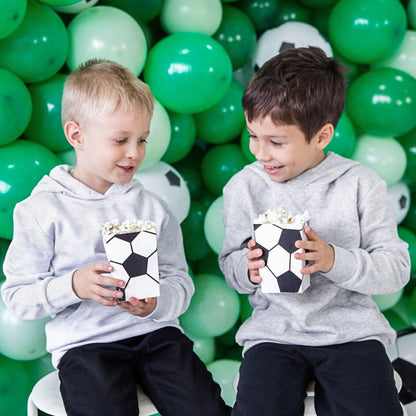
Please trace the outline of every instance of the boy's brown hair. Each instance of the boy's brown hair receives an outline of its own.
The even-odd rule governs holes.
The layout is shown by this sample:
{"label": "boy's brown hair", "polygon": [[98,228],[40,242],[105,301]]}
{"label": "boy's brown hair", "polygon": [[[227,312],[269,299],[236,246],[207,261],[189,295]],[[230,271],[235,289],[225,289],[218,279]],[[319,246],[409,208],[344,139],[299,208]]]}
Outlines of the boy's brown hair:
{"label": "boy's brown hair", "polygon": [[295,48],[289,49],[273,57],[262,66],[249,82],[245,90],[242,101],[244,111],[249,122],[269,116],[276,125],[295,125],[304,133],[306,140],[310,141],[323,125],[331,123],[335,128],[344,109],[347,84],[345,74],[348,70],[345,66],[335,59],[326,56],[323,50],[317,47],[310,47],[306,48]]}

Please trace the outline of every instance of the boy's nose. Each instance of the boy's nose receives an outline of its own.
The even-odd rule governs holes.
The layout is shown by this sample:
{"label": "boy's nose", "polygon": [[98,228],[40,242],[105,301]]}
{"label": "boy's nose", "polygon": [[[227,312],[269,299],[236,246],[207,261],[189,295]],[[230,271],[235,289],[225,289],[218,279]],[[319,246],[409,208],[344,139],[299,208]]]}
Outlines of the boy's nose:
{"label": "boy's nose", "polygon": [[139,148],[136,144],[129,146],[126,152],[126,156],[133,159],[137,158],[137,157],[139,153]]}
{"label": "boy's nose", "polygon": [[266,145],[261,143],[258,146],[257,154],[256,155],[258,160],[265,161],[271,160],[270,159],[270,153],[269,153]]}

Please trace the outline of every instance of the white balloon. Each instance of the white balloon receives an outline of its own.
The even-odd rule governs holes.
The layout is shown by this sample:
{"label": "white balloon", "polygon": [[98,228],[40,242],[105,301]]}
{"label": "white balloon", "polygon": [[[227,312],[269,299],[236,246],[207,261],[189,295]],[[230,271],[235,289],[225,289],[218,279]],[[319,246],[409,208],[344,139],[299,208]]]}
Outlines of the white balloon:
{"label": "white balloon", "polygon": [[409,188],[407,184],[401,181],[400,181],[395,184],[389,187],[388,191],[391,201],[392,202],[397,224],[400,224],[404,219],[409,211],[411,199],[411,193]]}
{"label": "white balloon", "polygon": [[328,57],[332,57],[333,53],[330,45],[315,27],[309,24],[301,22],[286,22],[275,28],[265,31],[258,40],[252,63],[255,70],[259,69],[263,64],[274,56],[285,50],[291,48],[315,46],[322,48]]}
{"label": "white balloon", "polygon": [[158,195],[166,202],[180,224],[185,219],[189,212],[191,200],[189,190],[185,181],[178,171],[170,165],[162,161],[159,161],[152,167],[143,171],[139,171],[135,173],[134,178],[139,180],[143,184],[144,188]]}

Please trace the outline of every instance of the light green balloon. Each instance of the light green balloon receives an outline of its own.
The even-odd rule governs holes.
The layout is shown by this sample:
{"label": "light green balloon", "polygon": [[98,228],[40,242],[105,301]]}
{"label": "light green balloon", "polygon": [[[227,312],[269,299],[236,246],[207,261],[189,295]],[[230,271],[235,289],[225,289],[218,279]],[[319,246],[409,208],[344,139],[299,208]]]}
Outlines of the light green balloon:
{"label": "light green balloon", "polygon": [[22,80],[12,72],[6,69],[0,68],[0,123],[1,127],[0,132],[0,146],[10,143],[18,138],[23,132],[27,126],[31,118],[32,112],[32,100],[28,89]]}
{"label": "light green balloon", "polygon": [[45,325],[50,319],[49,317],[35,320],[24,320],[17,317],[8,309],[0,298],[0,353],[12,359],[25,361],[39,358],[46,354],[46,344]]}
{"label": "light green balloon", "polygon": [[204,221],[204,232],[208,243],[212,249],[215,253],[219,254],[223,244],[225,233],[225,228],[222,219],[223,200],[223,196],[219,196],[210,206],[207,211]]}
{"label": "light green balloon", "polygon": [[403,294],[404,289],[403,288],[398,291],[390,294],[382,295],[373,295],[372,297],[373,299],[376,303],[381,311],[383,311],[391,308],[398,303]]}
{"label": "light green balloon", "polygon": [[160,18],[161,23],[166,33],[171,34],[179,32],[196,32],[205,34],[210,36],[214,34],[220,25],[222,17],[222,3],[218,0],[165,0],[161,11]]}
{"label": "light green balloon", "polygon": [[221,359],[214,361],[207,366],[207,368],[211,373],[214,380],[220,385],[221,389],[221,395],[227,405],[232,406],[234,405],[236,397],[236,392],[234,388],[234,381],[238,373],[241,363],[240,361],[227,359]]}
{"label": "light green balloon", "polygon": [[363,135],[358,138],[356,147],[351,159],[356,160],[373,169],[379,176],[385,180],[388,186],[392,186],[402,178],[406,168],[406,155],[405,151],[401,145],[396,139],[383,137],[381,138],[369,135]]}
{"label": "light green balloon", "polygon": [[401,70],[416,78],[416,30],[407,30],[403,41],[400,46],[392,56],[387,59],[373,63],[372,67],[376,68],[379,67],[389,67]]}
{"label": "light green balloon", "polygon": [[199,274],[194,277],[195,293],[188,309],[180,318],[181,323],[185,331],[204,337],[215,337],[225,333],[234,326],[238,319],[240,311],[240,301],[237,292],[229,288],[223,277],[211,274]]}
{"label": "light green balloon", "polygon": [[155,165],[160,160],[167,149],[168,148],[171,134],[171,128],[169,116],[165,108],[156,100],[154,106],[154,110],[150,125],[150,133],[147,139],[145,158],[139,168],[141,171],[149,168]]}
{"label": "light green balloon", "polygon": [[215,347],[215,339],[212,337],[204,337],[198,336],[187,331],[186,334],[194,343],[193,350],[206,365],[214,360],[216,348]]}
{"label": "light green balloon", "polygon": [[72,147],[71,149],[61,152],[57,153],[57,155],[60,161],[64,164],[66,164],[70,166],[75,167],[76,163],[76,154],[74,149]]}
{"label": "light green balloon", "polygon": [[1,12],[0,17],[0,39],[4,38],[14,32],[23,20],[26,11],[27,5],[27,0],[0,0],[0,8]]}
{"label": "light green balloon", "polygon": [[85,10],[75,16],[68,26],[70,45],[67,60],[67,64],[70,70],[74,70],[82,63],[93,58],[100,58],[114,61],[130,69],[135,75],[139,75],[143,69],[147,54],[147,45],[144,33],[139,24],[130,15],[123,11],[114,7],[108,6],[96,6]]}

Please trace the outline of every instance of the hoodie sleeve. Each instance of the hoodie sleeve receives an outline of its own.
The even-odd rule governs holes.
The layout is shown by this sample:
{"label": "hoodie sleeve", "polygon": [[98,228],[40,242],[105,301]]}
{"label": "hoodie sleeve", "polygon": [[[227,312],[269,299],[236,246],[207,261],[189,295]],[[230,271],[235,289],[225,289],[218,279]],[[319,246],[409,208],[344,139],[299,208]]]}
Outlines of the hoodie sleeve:
{"label": "hoodie sleeve", "polygon": [[164,208],[167,213],[164,217],[160,231],[158,231],[158,254],[160,281],[160,296],[158,299],[157,306],[151,316],[152,320],[163,322],[170,321],[177,318],[187,310],[194,292],[194,284],[188,272],[188,268],[184,253],[182,235],[180,227],[176,219],[166,206]]}
{"label": "hoodie sleeve", "polygon": [[16,205],[14,212],[14,234],[3,264],[4,273],[7,279],[2,286],[1,291],[6,306],[22,319],[37,319],[57,314],[68,306],[75,303],[81,301],[75,294],[72,287],[72,270],[60,276],[55,276],[51,266],[51,260],[54,255],[54,243],[42,229],[34,215],[21,203]]}
{"label": "hoodie sleeve", "polygon": [[379,180],[375,183],[371,182],[371,187],[361,189],[358,207],[360,226],[360,237],[361,243],[359,248],[348,249],[339,245],[334,245],[335,255],[335,262],[333,268],[325,276],[342,287],[351,290],[370,295],[379,295],[391,293],[400,290],[408,281],[410,277],[410,258],[407,244],[398,237],[396,221],[384,181]]}

